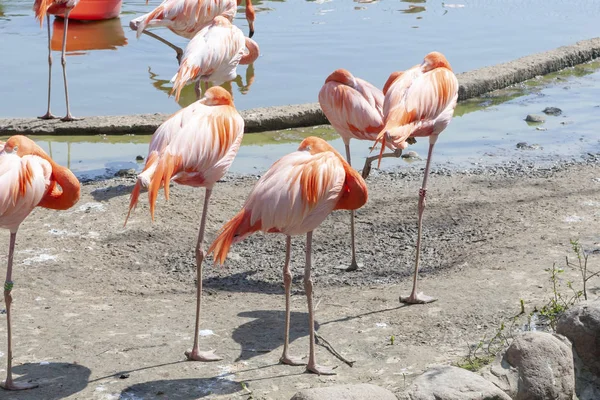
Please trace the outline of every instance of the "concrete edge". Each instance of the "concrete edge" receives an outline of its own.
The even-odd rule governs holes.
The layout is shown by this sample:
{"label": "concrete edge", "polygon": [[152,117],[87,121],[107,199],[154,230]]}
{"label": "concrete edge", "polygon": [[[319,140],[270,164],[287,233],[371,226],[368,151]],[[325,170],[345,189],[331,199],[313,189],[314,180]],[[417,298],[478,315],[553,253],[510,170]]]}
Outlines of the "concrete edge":
{"label": "concrete edge", "polygon": [[[459,74],[459,102],[471,98],[543,75],[587,62],[600,57],[600,38],[594,38],[552,50],[523,57],[512,61]],[[17,134],[40,135],[84,135],[107,134],[152,134],[171,114],[158,113],[117,116],[90,116],[81,121],[66,123],[56,120],[43,121],[33,118],[0,119],[0,135],[7,136]],[[245,132],[250,133],[319,125],[328,123],[318,103],[303,104],[261,108],[239,111],[245,121]]]}

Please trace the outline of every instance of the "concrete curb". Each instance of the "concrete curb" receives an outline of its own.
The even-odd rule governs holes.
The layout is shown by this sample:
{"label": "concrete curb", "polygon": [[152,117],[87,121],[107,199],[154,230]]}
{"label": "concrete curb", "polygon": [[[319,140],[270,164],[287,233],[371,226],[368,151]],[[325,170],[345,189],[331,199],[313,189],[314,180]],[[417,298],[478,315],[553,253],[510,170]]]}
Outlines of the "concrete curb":
{"label": "concrete curb", "polygon": [[[465,100],[533,78],[590,61],[600,56],[600,38],[594,38],[549,51],[526,56],[513,61],[464,73],[458,75],[459,86],[459,101]],[[43,121],[33,118],[0,119],[0,135],[7,136],[18,134],[41,135],[83,135],[106,134],[152,134],[158,126],[168,118],[171,114],[142,114],[140,115],[110,116],[99,116],[87,117],[83,120],[67,123],[56,120]],[[250,133],[318,125],[328,123],[320,108],[318,103],[305,104],[251,109],[240,112],[245,121],[245,132]]]}

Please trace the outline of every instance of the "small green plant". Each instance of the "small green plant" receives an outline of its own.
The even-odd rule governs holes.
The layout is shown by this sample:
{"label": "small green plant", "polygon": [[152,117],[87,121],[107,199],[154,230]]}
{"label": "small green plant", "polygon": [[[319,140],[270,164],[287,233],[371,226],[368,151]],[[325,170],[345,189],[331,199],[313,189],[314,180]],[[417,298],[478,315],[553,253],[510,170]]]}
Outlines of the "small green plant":
{"label": "small green plant", "polygon": [[582,293],[585,300],[587,300],[587,282],[592,278],[599,275],[600,271],[594,272],[590,272],[588,268],[588,254],[586,254],[582,246],[580,245],[579,240],[575,240],[571,239],[570,243],[577,259],[577,264],[573,265],[569,260],[568,255],[566,258],[566,264],[568,267],[575,268],[579,269],[582,278],[583,286]]}

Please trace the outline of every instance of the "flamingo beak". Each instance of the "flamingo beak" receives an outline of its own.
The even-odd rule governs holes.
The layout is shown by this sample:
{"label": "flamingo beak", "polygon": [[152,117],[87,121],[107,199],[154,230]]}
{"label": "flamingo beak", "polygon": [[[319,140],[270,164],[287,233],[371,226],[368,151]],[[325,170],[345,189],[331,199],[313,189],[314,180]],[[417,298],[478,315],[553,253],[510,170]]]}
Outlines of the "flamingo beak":
{"label": "flamingo beak", "polygon": [[254,21],[250,21],[249,24],[249,38],[252,38],[255,32],[254,29]]}

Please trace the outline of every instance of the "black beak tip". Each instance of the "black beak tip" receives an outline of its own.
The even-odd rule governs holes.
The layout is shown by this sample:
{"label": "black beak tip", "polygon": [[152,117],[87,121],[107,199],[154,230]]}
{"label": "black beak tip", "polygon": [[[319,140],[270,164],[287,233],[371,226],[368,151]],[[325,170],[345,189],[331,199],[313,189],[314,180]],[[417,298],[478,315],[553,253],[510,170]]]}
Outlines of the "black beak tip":
{"label": "black beak tip", "polygon": [[249,33],[249,38],[252,38],[254,34],[254,30],[250,30]]}

